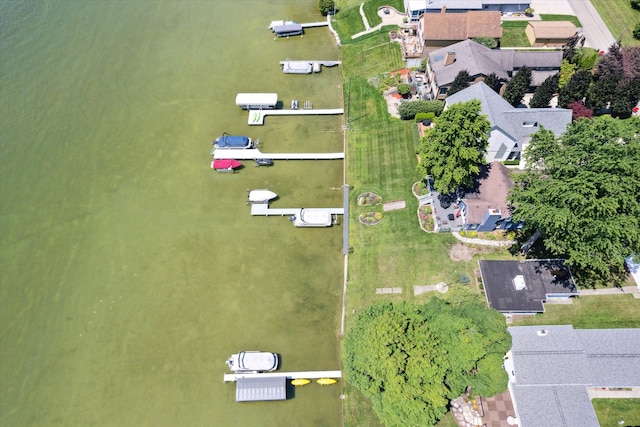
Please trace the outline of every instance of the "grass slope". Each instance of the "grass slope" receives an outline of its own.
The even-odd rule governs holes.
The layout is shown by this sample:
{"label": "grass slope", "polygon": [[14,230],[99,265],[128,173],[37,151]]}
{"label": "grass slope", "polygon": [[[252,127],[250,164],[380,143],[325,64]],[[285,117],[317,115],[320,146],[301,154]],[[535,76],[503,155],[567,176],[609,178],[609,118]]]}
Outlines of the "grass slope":
{"label": "grass slope", "polygon": [[622,46],[636,46],[640,45],[640,40],[633,39],[633,30],[635,26],[640,20],[640,11],[633,9],[630,5],[629,0],[592,0],[593,5],[612,34],[614,38],[621,37]]}

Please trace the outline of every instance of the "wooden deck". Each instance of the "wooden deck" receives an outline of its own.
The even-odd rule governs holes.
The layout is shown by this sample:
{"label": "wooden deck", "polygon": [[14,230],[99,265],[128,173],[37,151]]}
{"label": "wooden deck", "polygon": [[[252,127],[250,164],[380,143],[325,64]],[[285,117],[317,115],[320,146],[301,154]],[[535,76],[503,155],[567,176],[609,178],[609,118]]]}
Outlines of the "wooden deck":
{"label": "wooden deck", "polygon": [[[300,208],[285,208],[277,209],[269,208],[269,205],[265,203],[263,204],[251,204],[251,216],[282,216],[293,215],[299,212]],[[307,211],[328,212],[333,215],[344,215],[344,208],[303,208]]]}

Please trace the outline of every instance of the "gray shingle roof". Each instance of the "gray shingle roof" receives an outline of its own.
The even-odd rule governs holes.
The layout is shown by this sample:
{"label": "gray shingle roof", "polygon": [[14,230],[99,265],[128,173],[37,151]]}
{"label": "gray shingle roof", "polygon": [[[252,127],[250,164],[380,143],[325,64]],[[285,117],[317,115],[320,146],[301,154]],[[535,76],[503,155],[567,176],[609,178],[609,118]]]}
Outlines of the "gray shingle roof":
{"label": "gray shingle roof", "polygon": [[522,427],[541,426],[599,426],[587,393],[587,387],[640,387],[640,329],[596,329],[576,330],[570,325],[508,327],[513,340],[511,354],[513,358],[514,379],[510,385]]}

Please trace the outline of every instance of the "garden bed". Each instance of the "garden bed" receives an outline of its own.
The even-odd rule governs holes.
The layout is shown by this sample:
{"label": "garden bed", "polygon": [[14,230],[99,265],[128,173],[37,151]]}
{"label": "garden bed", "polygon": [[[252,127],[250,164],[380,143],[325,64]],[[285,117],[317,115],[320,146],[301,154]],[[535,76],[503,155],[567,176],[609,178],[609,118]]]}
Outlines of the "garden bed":
{"label": "garden bed", "polygon": [[379,224],[382,220],[384,215],[380,212],[368,212],[359,215],[359,222],[366,225],[375,225]]}
{"label": "garden bed", "polygon": [[366,192],[359,195],[357,200],[357,204],[360,206],[370,206],[374,205],[379,204],[382,202],[382,198],[378,194],[371,192]]}
{"label": "garden bed", "polygon": [[425,182],[426,181],[420,181],[415,183],[414,183],[412,187],[412,191],[415,197],[419,198],[423,196],[429,195],[429,191]]}
{"label": "garden bed", "polygon": [[434,230],[434,219],[432,213],[432,209],[431,205],[427,204],[428,205],[422,205],[418,208],[417,213],[419,220],[421,228],[425,231],[429,232]]}

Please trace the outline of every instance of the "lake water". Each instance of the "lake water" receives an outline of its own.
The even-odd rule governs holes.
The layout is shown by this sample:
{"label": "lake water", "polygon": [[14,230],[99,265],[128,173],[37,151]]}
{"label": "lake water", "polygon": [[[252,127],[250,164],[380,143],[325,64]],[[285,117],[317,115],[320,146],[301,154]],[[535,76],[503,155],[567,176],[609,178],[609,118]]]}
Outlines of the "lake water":
{"label": "lake water", "polygon": [[303,37],[275,40],[267,28],[271,20],[319,21],[316,0],[116,1],[0,1],[0,404],[0,426],[125,426],[323,426],[340,424],[340,387],[311,384],[295,391],[295,398],[279,402],[235,403],[235,385],[222,383],[226,357],[239,350],[276,351],[282,356],[281,370],[339,370],[338,336],[342,279],[342,226],[325,229],[298,229],[281,217],[251,217],[245,202],[247,188],[270,188],[281,196],[273,207],[330,207],[342,205],[342,161],[279,161],[271,168],[253,167],[249,161],[238,174],[216,174],[209,169],[211,140],[225,131],[259,138],[264,152],[342,151],[342,117],[267,117],[264,126],[248,127],[247,114],[233,104],[237,92],[277,92],[285,105],[293,98],[312,101],[315,108],[342,108],[342,89],[338,67],[312,75],[283,75],[277,63],[285,59],[338,59],[338,50],[327,28],[309,29]]}

